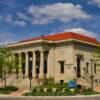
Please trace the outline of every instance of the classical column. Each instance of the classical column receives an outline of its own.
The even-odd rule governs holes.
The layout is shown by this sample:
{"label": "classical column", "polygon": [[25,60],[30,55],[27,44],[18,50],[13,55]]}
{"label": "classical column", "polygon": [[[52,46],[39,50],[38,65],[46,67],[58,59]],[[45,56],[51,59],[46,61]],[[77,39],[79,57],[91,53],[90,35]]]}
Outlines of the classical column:
{"label": "classical column", "polygon": [[42,79],[44,78],[44,50],[41,50],[40,53],[40,71],[39,78]]}
{"label": "classical column", "polygon": [[[50,63],[51,59],[51,54],[50,49],[48,53],[47,64],[47,78],[50,78],[50,68],[51,64],[50,66],[51,62]],[[52,57],[52,59],[53,59],[53,58]]]}
{"label": "classical column", "polygon": [[13,53],[12,58],[13,63],[13,67],[15,67],[15,53]]}
{"label": "classical column", "polygon": [[18,53],[19,57],[19,75],[20,73],[22,70],[21,71],[22,67],[22,62],[21,53]]}
{"label": "classical column", "polygon": [[33,78],[35,81],[36,77],[36,54],[34,50],[33,51],[33,69],[32,67],[33,71],[32,74],[33,72]]}
{"label": "classical column", "polygon": [[54,56],[54,48],[51,48],[49,51],[48,56],[48,60],[47,58],[48,62],[47,60],[48,64],[48,65],[47,68],[48,66],[47,71],[47,76],[48,78],[53,77],[54,77],[54,59],[55,61]]}
{"label": "classical column", "polygon": [[28,67],[29,59],[28,61],[29,56],[28,58],[28,52],[25,52],[25,75],[27,78],[28,74]]}

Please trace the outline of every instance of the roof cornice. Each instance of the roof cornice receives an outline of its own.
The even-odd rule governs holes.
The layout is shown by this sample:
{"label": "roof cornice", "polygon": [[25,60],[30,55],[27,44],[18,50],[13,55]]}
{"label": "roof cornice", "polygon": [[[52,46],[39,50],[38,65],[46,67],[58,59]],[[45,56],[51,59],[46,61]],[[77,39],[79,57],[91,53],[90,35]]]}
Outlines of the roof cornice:
{"label": "roof cornice", "polygon": [[43,36],[35,38],[25,40],[17,42],[18,43],[10,44],[9,44],[5,47],[10,47],[8,48],[13,47],[14,47],[26,45],[33,44],[34,45],[35,43],[35,45],[39,43],[46,43],[50,44],[55,43],[60,43],[70,41],[74,41],[87,44],[96,46],[100,46],[100,42],[99,42],[94,38],[93,38],[86,36],[75,33],[69,32],[64,32],[66,33],[62,33],[51,35]]}

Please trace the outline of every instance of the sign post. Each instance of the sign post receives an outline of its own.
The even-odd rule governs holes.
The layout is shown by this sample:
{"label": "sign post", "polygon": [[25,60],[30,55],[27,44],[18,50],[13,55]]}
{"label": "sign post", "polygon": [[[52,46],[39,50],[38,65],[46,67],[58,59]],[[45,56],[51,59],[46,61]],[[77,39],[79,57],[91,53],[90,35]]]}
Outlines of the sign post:
{"label": "sign post", "polygon": [[68,83],[68,87],[69,87],[71,92],[73,93],[75,91],[76,83],[74,80],[70,80]]}

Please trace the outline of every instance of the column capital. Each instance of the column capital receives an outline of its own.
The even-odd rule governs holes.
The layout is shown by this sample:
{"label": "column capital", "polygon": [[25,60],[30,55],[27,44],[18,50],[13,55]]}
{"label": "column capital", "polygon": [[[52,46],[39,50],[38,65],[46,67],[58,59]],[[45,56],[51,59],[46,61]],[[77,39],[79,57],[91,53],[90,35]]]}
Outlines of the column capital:
{"label": "column capital", "polygon": [[35,49],[32,50],[34,54],[36,51]]}
{"label": "column capital", "polygon": [[19,52],[18,55],[21,55],[21,52]]}
{"label": "column capital", "polygon": [[44,53],[45,51],[46,50],[42,49],[38,51],[41,53]]}
{"label": "column capital", "polygon": [[26,54],[28,54],[28,51],[23,52]]}

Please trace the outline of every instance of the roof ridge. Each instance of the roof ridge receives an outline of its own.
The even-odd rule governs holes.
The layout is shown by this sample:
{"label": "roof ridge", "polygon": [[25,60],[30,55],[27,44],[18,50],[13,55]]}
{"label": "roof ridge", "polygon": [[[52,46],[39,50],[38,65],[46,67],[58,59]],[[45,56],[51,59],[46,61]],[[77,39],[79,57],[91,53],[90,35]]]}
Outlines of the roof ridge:
{"label": "roof ridge", "polygon": [[88,38],[93,39],[97,41],[95,37],[87,36],[89,35],[80,34],[75,32],[71,32],[71,36],[77,35],[80,36]]}
{"label": "roof ridge", "polygon": [[[69,31],[69,32],[60,32],[60,33],[50,34],[45,36],[54,36],[55,35],[69,34],[71,37],[75,35],[80,35],[80,36],[83,36],[83,37],[90,38],[90,39],[93,39],[97,41],[95,37],[91,37],[92,36],[84,35],[84,34],[80,34],[75,32],[71,32]],[[70,33],[70,34],[69,33]]]}

